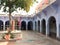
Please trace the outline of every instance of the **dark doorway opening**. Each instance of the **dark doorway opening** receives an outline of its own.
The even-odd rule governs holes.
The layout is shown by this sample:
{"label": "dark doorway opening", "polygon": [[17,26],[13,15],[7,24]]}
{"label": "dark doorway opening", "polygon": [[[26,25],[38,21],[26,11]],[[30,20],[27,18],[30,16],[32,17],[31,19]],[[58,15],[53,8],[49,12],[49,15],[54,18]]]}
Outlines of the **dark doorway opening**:
{"label": "dark doorway opening", "polygon": [[42,33],[46,35],[46,22],[43,18],[42,23]]}
{"label": "dark doorway opening", "polygon": [[0,31],[4,30],[3,29],[3,21],[0,20]]}
{"label": "dark doorway opening", "polygon": [[28,23],[28,30],[33,30],[33,23],[34,22],[30,21]]}
{"label": "dark doorway opening", "polygon": [[5,24],[5,29],[6,31],[9,26],[9,21],[6,21]]}
{"label": "dark doorway opening", "polygon": [[53,38],[56,38],[56,21],[54,17],[50,17],[49,20],[49,36]]}
{"label": "dark doorway opening", "polygon": [[40,32],[40,21],[38,19],[38,32]]}
{"label": "dark doorway opening", "polygon": [[21,23],[21,30],[26,30],[26,23],[27,22],[23,21]]}

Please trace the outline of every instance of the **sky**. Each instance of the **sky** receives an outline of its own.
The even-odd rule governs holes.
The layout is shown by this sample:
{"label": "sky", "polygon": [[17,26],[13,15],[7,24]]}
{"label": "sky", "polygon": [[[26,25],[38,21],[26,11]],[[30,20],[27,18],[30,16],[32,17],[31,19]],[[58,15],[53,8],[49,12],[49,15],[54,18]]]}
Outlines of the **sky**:
{"label": "sky", "polygon": [[[17,12],[15,11],[11,14],[17,14],[28,15],[34,14],[35,12],[36,6],[43,0],[37,0],[38,2],[39,3],[34,3],[32,7],[31,5],[30,11],[27,13],[26,11],[20,10],[20,12],[17,8]],[[2,12],[3,11],[3,7],[0,11],[1,14],[5,14],[6,13]]]}

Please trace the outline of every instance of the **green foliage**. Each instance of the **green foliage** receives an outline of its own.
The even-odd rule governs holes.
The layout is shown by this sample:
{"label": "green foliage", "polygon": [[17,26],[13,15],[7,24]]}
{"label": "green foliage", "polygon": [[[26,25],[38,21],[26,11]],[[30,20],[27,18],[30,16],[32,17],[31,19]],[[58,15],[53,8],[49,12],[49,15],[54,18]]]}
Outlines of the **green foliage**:
{"label": "green foliage", "polygon": [[9,38],[14,39],[15,37],[13,33],[12,33],[10,33],[11,37]]}
{"label": "green foliage", "polygon": [[4,33],[2,36],[2,39],[6,39],[4,38],[5,34]]}
{"label": "green foliage", "polygon": [[[28,12],[30,8],[31,5],[32,7],[32,4],[37,0],[1,0],[0,8],[0,10],[2,6],[4,6],[3,10],[4,12],[8,12],[9,14],[10,27],[11,29],[11,14],[14,10],[15,12],[17,8],[20,8],[26,10],[26,12]],[[9,9],[7,11],[7,6]]]}
{"label": "green foliage", "polygon": [[26,12],[28,12],[30,8],[31,5],[32,7],[32,4],[37,0],[11,0],[13,1],[7,0],[1,0],[1,2],[0,6],[1,4],[0,9],[3,5],[4,7],[4,13],[6,11],[9,12],[9,10],[7,11],[6,8],[9,7],[11,14],[13,11],[17,11],[15,10],[20,7],[22,9],[26,10]]}

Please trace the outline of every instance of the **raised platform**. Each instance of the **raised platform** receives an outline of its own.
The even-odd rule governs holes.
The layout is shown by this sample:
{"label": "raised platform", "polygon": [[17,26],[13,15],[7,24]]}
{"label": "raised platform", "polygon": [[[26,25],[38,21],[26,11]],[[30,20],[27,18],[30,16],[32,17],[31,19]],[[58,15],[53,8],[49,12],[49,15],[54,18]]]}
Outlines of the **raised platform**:
{"label": "raised platform", "polygon": [[[10,32],[14,35],[14,39],[12,39],[8,40],[9,41],[15,41],[19,39],[17,38],[21,39],[22,37],[21,30],[17,31],[19,30],[15,30]],[[3,42],[7,41],[7,40],[3,39],[2,40],[2,36],[6,33],[8,32],[6,31],[0,31],[0,42],[5,41]]]}
{"label": "raised platform", "polygon": [[7,40],[3,39],[2,40],[2,35],[3,35],[8,32],[6,31],[0,31],[0,45],[16,45],[16,41],[21,40],[22,39],[22,35],[21,30],[17,31],[19,30],[15,30],[10,33],[12,33],[16,36],[14,36],[14,39]]}

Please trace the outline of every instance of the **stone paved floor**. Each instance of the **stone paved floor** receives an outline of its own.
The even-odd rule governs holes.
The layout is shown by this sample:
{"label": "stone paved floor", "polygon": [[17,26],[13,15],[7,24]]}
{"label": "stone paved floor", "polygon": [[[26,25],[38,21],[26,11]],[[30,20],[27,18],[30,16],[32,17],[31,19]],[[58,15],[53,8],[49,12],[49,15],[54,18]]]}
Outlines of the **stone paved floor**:
{"label": "stone paved floor", "polygon": [[56,40],[45,36],[39,33],[31,31],[22,31],[22,36],[23,34],[22,40],[16,42],[16,45],[60,45],[60,42]]}
{"label": "stone paved floor", "polygon": [[[45,36],[40,33],[35,32],[31,31],[22,31],[22,40],[20,40],[16,41],[16,44],[14,44],[12,41],[11,45],[56,45],[60,45],[60,41],[58,41],[56,40]],[[0,44],[1,45],[1,41]],[[6,41],[5,43],[7,43]],[[5,45],[4,43],[3,45]],[[10,45],[9,43],[8,45]],[[3,42],[2,41],[2,43],[3,43]]]}

